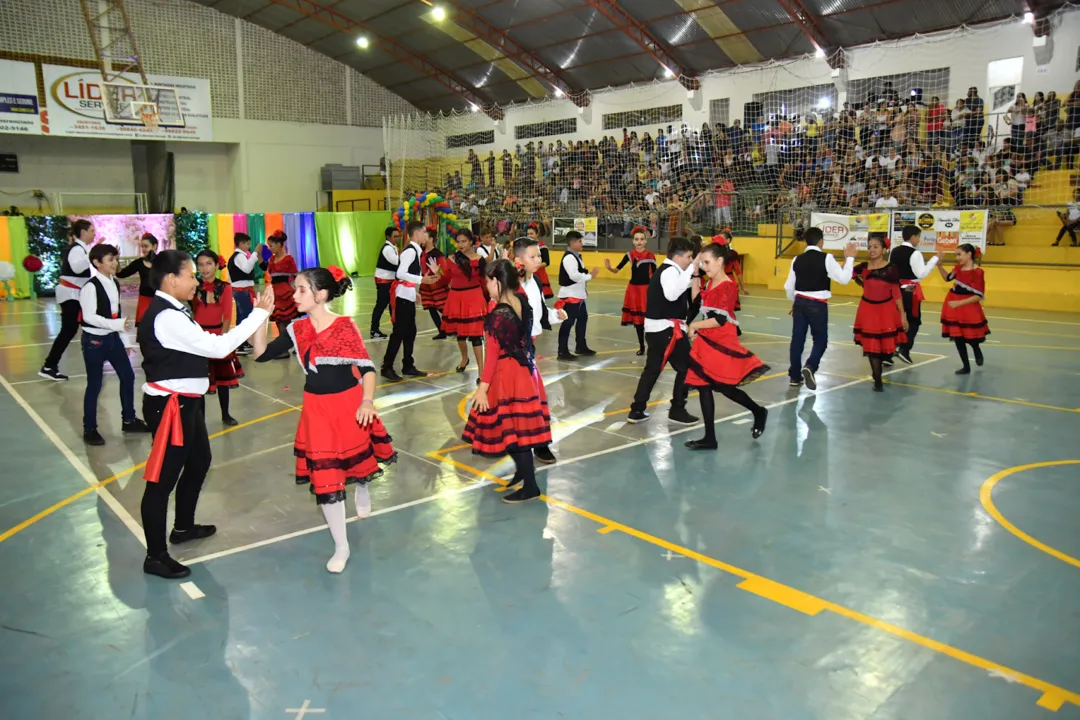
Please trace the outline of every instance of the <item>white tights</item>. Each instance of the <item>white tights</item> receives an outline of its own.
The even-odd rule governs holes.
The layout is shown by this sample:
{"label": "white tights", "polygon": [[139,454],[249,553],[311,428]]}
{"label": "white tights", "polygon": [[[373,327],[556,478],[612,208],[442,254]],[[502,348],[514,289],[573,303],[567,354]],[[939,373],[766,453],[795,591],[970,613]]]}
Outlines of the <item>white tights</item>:
{"label": "white tights", "polygon": [[[346,525],[346,511],[344,502],[340,501],[329,504],[324,504],[320,506],[335,544],[335,552],[327,564],[327,570],[332,573],[341,573],[344,569],[350,556]],[[371,501],[367,485],[358,485],[355,491],[355,504],[357,516],[363,519],[371,515]]]}

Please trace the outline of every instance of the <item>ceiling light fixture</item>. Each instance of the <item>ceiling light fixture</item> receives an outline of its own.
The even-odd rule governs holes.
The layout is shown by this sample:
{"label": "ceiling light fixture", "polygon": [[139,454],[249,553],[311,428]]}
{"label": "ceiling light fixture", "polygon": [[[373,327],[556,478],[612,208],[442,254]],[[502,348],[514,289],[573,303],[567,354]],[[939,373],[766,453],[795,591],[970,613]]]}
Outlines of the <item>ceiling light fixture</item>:
{"label": "ceiling light fixture", "polygon": [[563,92],[560,88],[556,87],[555,86],[554,91],[555,96],[560,98],[564,96]]}
{"label": "ceiling light fixture", "polygon": [[480,109],[479,108],[475,103],[470,103],[470,108],[471,112],[476,112]]}
{"label": "ceiling light fixture", "polygon": [[664,77],[667,78],[672,78],[675,76],[674,75],[673,71],[669,68],[665,66],[664,69]]}
{"label": "ceiling light fixture", "polygon": [[815,57],[818,58],[823,58],[825,55],[825,51],[821,47],[817,47],[815,51]]}
{"label": "ceiling light fixture", "polygon": [[1023,14],[1023,23],[1028,24],[1033,24],[1034,20],[1034,14],[1029,11]]}
{"label": "ceiling light fixture", "polygon": [[359,48],[363,49],[367,49],[369,47],[370,43],[369,39],[365,36],[362,35],[356,38],[356,44]]}
{"label": "ceiling light fixture", "polygon": [[432,16],[435,21],[443,21],[446,17],[446,10],[441,6],[436,5],[432,8],[431,12]]}

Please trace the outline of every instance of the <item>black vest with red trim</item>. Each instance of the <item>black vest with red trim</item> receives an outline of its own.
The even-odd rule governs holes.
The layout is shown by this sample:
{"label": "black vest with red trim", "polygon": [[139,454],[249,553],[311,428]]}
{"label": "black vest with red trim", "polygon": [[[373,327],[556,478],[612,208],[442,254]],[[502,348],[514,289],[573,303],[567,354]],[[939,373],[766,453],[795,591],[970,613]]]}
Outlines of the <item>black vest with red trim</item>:
{"label": "black vest with red trim", "polygon": [[689,293],[682,293],[676,301],[668,300],[664,292],[661,277],[668,272],[681,272],[678,266],[668,263],[663,263],[650,279],[647,294],[645,318],[650,319],[661,320],[682,319],[687,316],[689,308]]}
{"label": "black vest with red trim", "polygon": [[244,251],[237,249],[230,258],[228,262],[227,267],[230,282],[245,281],[254,281],[255,274],[253,265],[251,272],[244,272],[235,262],[237,255]]}
{"label": "black vest with red trim", "polygon": [[827,254],[823,251],[817,250],[808,250],[795,259],[793,265],[795,276],[795,292],[810,292],[831,291],[831,282],[826,269]]}
{"label": "black vest with red trim", "polygon": [[917,250],[913,247],[901,244],[890,252],[890,264],[895,266],[898,270],[900,279],[913,281],[917,280],[914,272],[911,266],[911,257]]}
{"label": "black vest with red trim", "polygon": [[[61,277],[82,278],[89,279],[91,275],[89,264],[84,271],[77,273],[73,272],[69,262],[69,254],[79,245],[75,241],[67,246],[63,252],[61,267],[59,275]],[[82,251],[88,253],[84,246]]]}
{"label": "black vest with red trim", "polygon": [[[402,251],[402,256],[410,247],[414,252],[414,257],[410,262],[407,271],[410,275],[418,276],[422,276],[422,268],[420,258],[422,251],[416,243],[410,243]],[[399,257],[399,267],[400,265],[400,255]]]}
{"label": "black vest with red trim", "polygon": [[183,315],[185,321],[190,322],[201,332],[193,318],[164,298],[155,295],[139,324],[137,332],[137,340],[144,359],[142,365],[147,382],[158,382],[165,380],[202,378],[207,377],[209,370],[208,358],[180,351],[165,348],[158,340],[155,334],[156,317],[163,312],[174,312]]}
{"label": "black vest with red trim", "polygon": [[392,280],[396,274],[399,264],[391,262],[386,256],[385,251],[388,246],[396,251],[396,247],[392,242],[386,241],[378,256],[376,264],[376,271],[382,271],[390,274],[381,278],[377,273],[375,278]]}
{"label": "black vest with red trim", "polygon": [[[87,283],[94,287],[96,295],[96,313],[99,317],[115,319],[120,317],[119,304],[117,313],[114,315],[111,305],[110,299],[107,293],[101,276],[94,276]],[[80,318],[80,325],[84,327],[89,327],[100,330],[104,328],[89,324],[84,319]],[[109,278],[116,288],[118,301],[119,299],[119,284],[115,278]]]}
{"label": "black vest with red trim", "polygon": [[573,257],[576,261],[578,267],[578,271],[582,274],[586,274],[586,270],[580,255],[572,251],[567,250],[562,262],[560,263],[559,280],[559,284],[562,288],[574,285],[579,283],[572,280],[566,270],[566,257]]}

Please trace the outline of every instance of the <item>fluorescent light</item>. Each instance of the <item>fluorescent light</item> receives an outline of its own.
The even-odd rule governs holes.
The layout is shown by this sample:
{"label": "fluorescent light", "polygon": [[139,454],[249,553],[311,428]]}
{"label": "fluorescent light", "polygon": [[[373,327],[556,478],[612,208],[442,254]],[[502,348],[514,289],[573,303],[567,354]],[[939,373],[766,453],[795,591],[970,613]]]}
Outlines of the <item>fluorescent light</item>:
{"label": "fluorescent light", "polygon": [[831,106],[831,102],[829,98],[824,97],[818,100],[817,107],[820,109],[826,109]]}
{"label": "fluorescent light", "polygon": [[664,74],[665,78],[670,78],[674,77],[674,73],[673,72],[670,68],[664,67]]}
{"label": "fluorescent light", "polygon": [[368,38],[362,35],[356,38],[356,45],[362,49],[368,48],[370,43]]}
{"label": "fluorescent light", "polygon": [[480,109],[479,108],[475,103],[470,103],[470,108],[471,112],[476,112]]}
{"label": "fluorescent light", "polygon": [[556,97],[563,97],[564,93],[563,92],[560,88],[556,87],[554,89],[554,93]]}
{"label": "fluorescent light", "polygon": [[441,6],[434,6],[431,12],[432,16],[435,21],[443,21],[446,17],[446,10]]}
{"label": "fluorescent light", "polygon": [[1029,11],[1023,14],[1023,23],[1028,24],[1033,24],[1034,20],[1034,14]]}
{"label": "fluorescent light", "polygon": [[815,57],[818,58],[823,58],[825,55],[825,51],[821,47],[817,47],[815,51]]}

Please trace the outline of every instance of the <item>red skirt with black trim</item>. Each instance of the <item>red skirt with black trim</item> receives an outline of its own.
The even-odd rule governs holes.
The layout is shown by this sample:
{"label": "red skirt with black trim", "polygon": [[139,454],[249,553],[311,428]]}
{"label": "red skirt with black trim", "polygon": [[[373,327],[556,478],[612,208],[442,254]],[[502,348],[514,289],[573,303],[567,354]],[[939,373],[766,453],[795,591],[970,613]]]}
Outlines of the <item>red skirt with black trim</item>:
{"label": "red skirt with black trim", "polygon": [[296,458],[296,477],[298,482],[310,481],[313,494],[320,495],[343,492],[348,483],[366,484],[383,473],[380,465],[392,463],[397,459],[391,438],[380,419],[365,427],[356,423],[356,413],[364,399],[363,386],[357,385],[343,392],[331,394],[304,393],[303,404],[294,443],[294,454]]}
{"label": "red skirt with black trim", "polygon": [[471,444],[473,454],[491,457],[500,457],[508,453],[548,445],[552,440],[549,409],[544,387],[536,368],[531,369],[504,355],[497,360],[495,379],[488,391],[489,409],[482,412],[472,407],[461,439]]}
{"label": "red skirt with black trim", "polygon": [[[230,388],[239,386],[239,380],[245,376],[244,372],[238,357],[234,352],[222,359],[210,359],[208,363],[209,367],[209,387],[208,394],[214,394],[219,387]],[[221,326],[204,328],[207,332],[217,335],[223,334]]]}
{"label": "red skirt with black trim", "polygon": [[419,285],[419,292],[422,308],[426,310],[435,309],[441,311],[444,309],[449,295],[449,289],[447,285],[442,285],[438,283]]}
{"label": "red skirt with black trim", "polygon": [[298,317],[299,312],[293,298],[294,289],[291,283],[287,282],[274,282],[272,286],[274,294],[274,308],[270,316],[270,320],[274,322],[288,322]]}
{"label": "red skirt with black trim", "polygon": [[862,347],[865,356],[880,356],[888,358],[896,354],[898,347],[906,343],[907,338],[903,328],[903,318],[892,297],[881,303],[871,303],[864,298],[859,304],[853,325],[854,343]]}
{"label": "red skirt with black trim", "polygon": [[139,295],[137,301],[135,321],[136,327],[141,320],[144,314],[149,307],[150,303],[153,298],[141,295]]}
{"label": "red skirt with black trim", "polygon": [[648,285],[628,284],[624,296],[621,325],[626,326],[632,325],[643,326],[645,317]]}
{"label": "red skirt with black trim", "polygon": [[729,323],[722,326],[699,331],[693,340],[688,365],[686,384],[695,387],[738,386],[752,382],[768,372],[771,368],[738,342],[737,325]]}
{"label": "red skirt with black trim", "polygon": [[552,298],[554,295],[549,279],[546,267],[540,267],[535,274],[540,283],[543,295],[546,298]]}
{"label": "red skirt with black trim", "polygon": [[480,338],[484,337],[484,322],[488,312],[488,305],[480,286],[466,289],[451,289],[443,310],[441,332],[451,335],[456,335],[459,339]]}
{"label": "red skirt with black trim", "polygon": [[982,342],[990,333],[981,302],[973,303],[957,308],[950,308],[949,302],[963,300],[972,297],[968,295],[959,295],[950,290],[945,298],[941,313],[942,337],[952,339],[964,339],[973,344]]}

